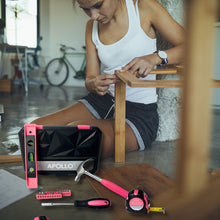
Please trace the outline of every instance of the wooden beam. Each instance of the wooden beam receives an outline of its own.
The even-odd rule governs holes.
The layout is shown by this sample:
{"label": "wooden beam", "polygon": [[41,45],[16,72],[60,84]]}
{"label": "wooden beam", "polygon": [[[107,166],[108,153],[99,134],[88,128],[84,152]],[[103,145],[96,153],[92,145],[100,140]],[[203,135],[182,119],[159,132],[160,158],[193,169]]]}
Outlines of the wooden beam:
{"label": "wooden beam", "polygon": [[182,81],[180,80],[137,80],[139,81],[134,81],[130,82],[129,80],[128,85],[131,87],[147,87],[164,88],[177,88],[182,87]]}
{"label": "wooden beam", "polygon": [[179,73],[178,70],[179,72],[182,68],[182,66],[175,66],[171,67],[167,66],[169,67],[165,67],[152,70],[149,74],[163,75],[164,74],[175,74]]}
{"label": "wooden beam", "polygon": [[22,160],[21,155],[0,155],[0,163],[6,163],[17,162],[21,162]]}
{"label": "wooden beam", "polygon": [[186,25],[186,50],[183,92],[183,108],[181,120],[181,131],[180,144],[178,150],[178,154],[177,165],[178,163],[177,174],[178,190],[183,196],[192,195],[201,191],[206,186],[208,177],[208,163],[210,151],[210,134],[211,114],[209,106],[210,102],[211,90],[210,86],[211,82],[211,74],[213,71],[214,49],[214,25],[217,6],[217,1],[215,0],[210,1],[204,0],[187,0],[186,3],[187,18]]}
{"label": "wooden beam", "polygon": [[[129,72],[122,72],[116,71],[115,74],[125,83],[131,87],[149,87],[164,88],[177,87],[181,87],[182,85],[181,81],[179,80],[142,80],[138,78],[133,74],[132,74]],[[165,71],[162,71],[162,69],[156,71],[156,70],[151,71],[150,74],[177,74],[177,68],[170,68],[168,72],[167,68]],[[155,73],[152,73],[153,72]]]}
{"label": "wooden beam", "polygon": [[[141,80],[134,75],[129,72],[122,72],[116,71],[115,74],[125,83],[131,87],[147,87],[166,88],[178,88],[183,86],[183,81],[181,80]],[[220,80],[211,80],[210,83],[211,83],[210,86],[213,87],[220,87]],[[165,71],[164,70],[163,74],[169,74],[169,72]],[[162,74],[162,72],[160,69],[160,74]],[[176,73],[179,71],[175,71]],[[173,72],[172,74],[174,74]]]}
{"label": "wooden beam", "polygon": [[115,87],[115,162],[125,162],[125,100],[126,92],[125,87],[126,89],[126,85],[122,80],[121,82],[116,84]]}

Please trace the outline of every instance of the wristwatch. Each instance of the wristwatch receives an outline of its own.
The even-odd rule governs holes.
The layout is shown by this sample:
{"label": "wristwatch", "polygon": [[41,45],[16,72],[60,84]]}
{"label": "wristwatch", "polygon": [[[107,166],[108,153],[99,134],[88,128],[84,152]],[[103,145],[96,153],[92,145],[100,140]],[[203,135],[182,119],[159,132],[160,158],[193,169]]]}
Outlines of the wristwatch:
{"label": "wristwatch", "polygon": [[162,61],[160,65],[163,66],[161,65],[166,65],[168,62],[168,56],[166,52],[164,51],[159,50],[154,52],[155,53],[157,53],[159,57],[160,57]]}

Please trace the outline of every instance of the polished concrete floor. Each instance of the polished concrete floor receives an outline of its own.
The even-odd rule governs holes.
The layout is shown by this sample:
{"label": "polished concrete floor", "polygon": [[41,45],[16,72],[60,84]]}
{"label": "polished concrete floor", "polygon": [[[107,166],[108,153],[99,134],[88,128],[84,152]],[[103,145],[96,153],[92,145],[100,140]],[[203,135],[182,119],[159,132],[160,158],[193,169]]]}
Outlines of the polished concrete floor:
{"label": "polished concrete floor", "polygon": [[[4,112],[0,126],[0,154],[19,154],[18,144],[18,136],[17,134],[21,127],[23,127],[24,123],[28,123],[38,117],[60,109],[73,103],[88,92],[84,88],[58,87],[53,87],[45,86],[42,90],[36,85],[30,85],[28,95],[24,93],[24,89],[19,87],[20,86],[14,84],[12,94],[0,93],[0,104],[4,104]],[[176,162],[176,155],[177,141],[169,141],[167,142],[154,142],[151,148],[141,152],[133,152],[126,155],[126,164],[114,163],[114,159],[112,156],[101,161],[100,168],[108,168],[133,164],[148,163],[169,177],[175,180]],[[211,140],[210,169],[220,169],[220,110],[213,110],[212,120],[213,119]],[[20,201],[0,211],[0,219],[11,220],[13,215],[11,211],[14,206],[20,219],[28,219],[29,213],[25,218],[21,218],[22,212],[18,209],[26,204],[24,201]],[[0,164],[0,167],[23,178],[25,178],[22,163],[16,163],[14,164]],[[84,190],[87,196],[96,196],[95,192],[91,190],[91,186],[84,182],[83,187],[74,194],[76,195]],[[92,213],[90,210],[82,213],[74,211],[75,219],[83,218],[88,219],[94,219],[87,216]],[[50,190],[49,186],[56,182],[59,186],[63,182],[58,183],[58,177],[47,178],[47,181],[44,188]],[[107,213],[103,212],[99,212],[96,217],[93,212],[93,218],[102,218]],[[58,212],[63,210],[59,207],[54,219],[63,219],[65,218],[57,218],[63,214]],[[33,210],[36,200],[33,205],[29,204]],[[69,187],[68,183],[65,182],[64,186]],[[52,217],[55,212],[50,212]],[[33,211],[33,215],[38,214]],[[64,219],[74,219],[69,217]],[[67,210],[66,206],[64,210]]]}

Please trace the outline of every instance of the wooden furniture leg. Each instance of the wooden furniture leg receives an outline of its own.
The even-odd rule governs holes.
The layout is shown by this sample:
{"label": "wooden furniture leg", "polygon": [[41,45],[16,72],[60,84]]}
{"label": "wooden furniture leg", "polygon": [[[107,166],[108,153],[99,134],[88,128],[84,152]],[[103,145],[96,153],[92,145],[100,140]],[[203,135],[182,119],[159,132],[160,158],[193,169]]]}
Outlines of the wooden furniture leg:
{"label": "wooden furniture leg", "polygon": [[126,89],[126,85],[122,80],[121,82],[115,85],[115,162],[125,162],[125,100],[126,92],[125,87]]}
{"label": "wooden furniture leg", "polygon": [[22,160],[22,159],[21,155],[0,155],[0,163],[6,163],[17,162],[21,162]]}
{"label": "wooden furniture leg", "polygon": [[186,26],[187,31],[186,44],[185,70],[183,92],[183,108],[182,115],[180,145],[178,149],[178,167],[177,171],[178,189],[181,194],[188,195],[192,195],[203,189],[207,183],[208,177],[208,165],[210,150],[210,136],[211,114],[210,107],[211,87],[210,87],[213,69],[214,51],[214,38],[215,34],[214,25],[217,8],[217,0],[210,1],[204,0],[197,1],[195,0],[188,0],[186,11],[188,12]]}

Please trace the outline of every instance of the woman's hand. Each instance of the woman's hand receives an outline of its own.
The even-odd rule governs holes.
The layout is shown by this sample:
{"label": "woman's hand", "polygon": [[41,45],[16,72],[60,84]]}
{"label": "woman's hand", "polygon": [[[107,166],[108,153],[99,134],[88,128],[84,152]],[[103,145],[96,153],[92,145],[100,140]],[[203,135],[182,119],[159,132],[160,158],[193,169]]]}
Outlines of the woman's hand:
{"label": "woman's hand", "polygon": [[158,53],[154,53],[152,54],[140,57],[137,57],[132,60],[120,70],[121,72],[128,71],[135,75],[136,72],[136,75],[138,78],[141,77],[143,78],[147,76],[152,69],[153,71],[153,69],[155,65],[159,65],[161,63],[161,59],[160,58],[157,54]]}
{"label": "woman's hand", "polygon": [[87,79],[86,80],[86,87],[89,91],[97,93],[97,94],[102,96],[106,94],[110,85],[113,84],[117,83],[119,81],[118,77],[114,74],[113,75],[109,74],[101,74],[103,75],[93,76],[92,76]]}

